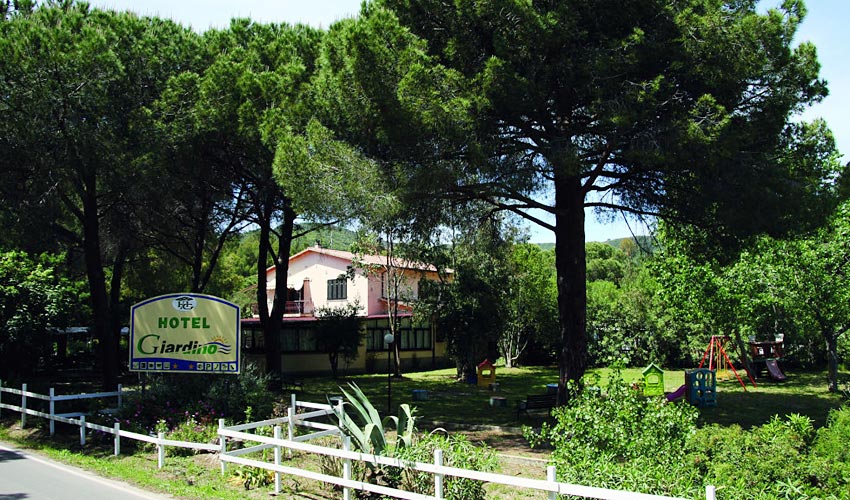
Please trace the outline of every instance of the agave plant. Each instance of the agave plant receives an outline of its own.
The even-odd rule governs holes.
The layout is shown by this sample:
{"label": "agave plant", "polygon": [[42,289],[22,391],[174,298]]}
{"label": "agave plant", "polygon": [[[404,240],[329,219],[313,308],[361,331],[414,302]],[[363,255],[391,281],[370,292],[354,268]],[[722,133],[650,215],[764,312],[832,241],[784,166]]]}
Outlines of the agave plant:
{"label": "agave plant", "polygon": [[386,434],[392,424],[397,432],[397,440],[394,449],[402,449],[412,445],[415,428],[415,419],[412,408],[407,404],[400,404],[398,416],[389,415],[381,420],[379,413],[359,387],[353,383],[349,383],[350,391],[340,388],[348,403],[349,411],[344,411],[341,417],[341,429],[346,435],[350,436],[355,447],[361,452],[378,455],[388,455],[388,442]]}

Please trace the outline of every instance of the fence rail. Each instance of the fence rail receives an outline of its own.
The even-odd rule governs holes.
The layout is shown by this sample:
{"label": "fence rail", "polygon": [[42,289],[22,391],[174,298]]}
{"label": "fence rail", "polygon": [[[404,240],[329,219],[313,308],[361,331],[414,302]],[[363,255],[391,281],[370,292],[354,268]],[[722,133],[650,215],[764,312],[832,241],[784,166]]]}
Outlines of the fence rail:
{"label": "fence rail", "polygon": [[[216,452],[221,449],[217,444],[190,442],[166,439],[162,432],[155,436],[150,436],[120,429],[120,423],[116,422],[110,427],[86,421],[86,412],[76,412],[60,414],[55,412],[55,402],[62,401],[107,398],[117,397],[118,407],[104,411],[109,414],[120,409],[123,397],[122,385],[118,385],[117,391],[109,392],[88,393],[69,395],[55,395],[55,389],[50,387],[48,395],[39,394],[27,390],[27,384],[22,384],[21,390],[0,385],[0,408],[15,411],[21,413],[21,428],[26,427],[26,415],[39,417],[49,420],[50,436],[55,434],[55,421],[80,427],[80,445],[86,445],[86,428],[113,435],[114,443],[114,455],[120,455],[120,442],[122,437],[153,444],[157,447],[159,468],[164,467],[165,450],[168,446]],[[49,405],[49,412],[38,411],[27,407],[27,398],[31,398],[46,401]],[[22,396],[20,406],[1,402],[4,393]]]}
{"label": "fence rail", "polygon": [[[351,500],[353,490],[367,491],[402,499],[417,500],[443,499],[444,480],[448,476],[532,490],[547,492],[549,500],[556,500],[560,494],[605,500],[686,500],[681,498],[638,493],[558,482],[554,465],[546,468],[546,479],[525,478],[444,466],[442,450],[435,450],[433,463],[407,461],[395,458],[352,451],[350,438],[342,433],[339,426],[310,420],[321,417],[335,417],[342,421],[345,409],[341,400],[334,405],[297,401],[295,394],[291,395],[291,404],[286,417],[229,426],[225,425],[224,419],[219,420],[219,444],[190,442],[166,439],[161,431],[156,437],[123,430],[117,422],[112,427],[86,422],[85,415],[72,418],[54,412],[53,402],[77,399],[118,397],[120,407],[122,390],[90,394],[55,396],[53,389],[46,395],[30,392],[24,383],[20,390],[0,385],[0,408],[20,412],[23,428],[26,414],[50,420],[51,436],[55,421],[79,426],[81,444],[85,444],[86,428],[114,435],[114,455],[120,455],[120,441],[122,437],[154,444],[157,448],[159,469],[164,466],[166,446],[179,447],[218,453],[222,474],[226,469],[226,464],[231,463],[264,469],[275,473],[275,493],[281,493],[281,474],[292,475],[334,484],[343,487],[345,500]],[[434,475],[434,495],[426,495],[363,482],[352,477],[352,465],[354,461],[415,470]],[[283,465],[281,453],[284,448],[290,456],[293,450],[339,458],[343,461],[343,477]],[[339,436],[343,449],[310,444],[306,442],[324,436]],[[25,407],[27,397],[50,402],[50,412],[46,413]],[[245,455],[269,449],[274,450],[274,463],[243,457]],[[21,405],[17,406],[2,402],[3,393],[21,396]],[[259,444],[228,450],[228,439]],[[296,426],[321,429],[321,431],[295,437]],[[263,427],[272,427],[274,436],[267,436],[248,432]],[[714,486],[706,486],[705,500],[716,500],[716,492]],[[299,414],[295,413],[298,407],[314,410]],[[286,425],[288,438],[284,440],[282,425]]]}

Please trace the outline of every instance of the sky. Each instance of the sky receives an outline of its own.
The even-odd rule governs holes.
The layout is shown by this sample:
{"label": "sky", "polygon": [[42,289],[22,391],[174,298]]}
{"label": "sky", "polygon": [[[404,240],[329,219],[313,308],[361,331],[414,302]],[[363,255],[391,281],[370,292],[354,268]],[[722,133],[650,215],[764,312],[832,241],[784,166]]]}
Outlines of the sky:
{"label": "sky", "polygon": [[[88,0],[95,7],[124,11],[129,10],[138,14],[168,18],[201,32],[211,27],[222,28],[227,26],[232,17],[250,17],[254,22],[299,23],[326,28],[339,19],[357,16],[362,0],[102,0]],[[835,136],[839,151],[843,153],[842,163],[850,162],[850,64],[846,63],[850,43],[850,0],[806,0],[808,14],[797,35],[796,42],[809,41],[816,45],[821,66],[821,75],[828,83],[830,94],[826,99],[805,112],[801,119],[808,120],[822,118],[826,120]],[[589,210],[586,215],[586,241],[597,241],[626,237],[632,234],[647,234],[648,228],[633,221],[628,225],[621,217],[599,219]],[[554,242],[554,234],[537,226],[529,227],[531,242]],[[761,0],[760,8],[778,6],[782,0]]]}

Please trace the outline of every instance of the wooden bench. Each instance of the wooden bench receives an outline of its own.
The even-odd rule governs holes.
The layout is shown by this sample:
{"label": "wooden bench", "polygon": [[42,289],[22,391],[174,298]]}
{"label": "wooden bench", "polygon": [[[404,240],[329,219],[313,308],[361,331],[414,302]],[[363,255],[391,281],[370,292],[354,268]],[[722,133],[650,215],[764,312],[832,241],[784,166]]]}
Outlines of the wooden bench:
{"label": "wooden bench", "polygon": [[519,419],[520,413],[524,411],[527,415],[529,410],[544,410],[542,409],[550,410],[556,406],[557,402],[557,394],[537,394],[535,395],[527,395],[525,401],[519,401],[517,407],[517,419]]}

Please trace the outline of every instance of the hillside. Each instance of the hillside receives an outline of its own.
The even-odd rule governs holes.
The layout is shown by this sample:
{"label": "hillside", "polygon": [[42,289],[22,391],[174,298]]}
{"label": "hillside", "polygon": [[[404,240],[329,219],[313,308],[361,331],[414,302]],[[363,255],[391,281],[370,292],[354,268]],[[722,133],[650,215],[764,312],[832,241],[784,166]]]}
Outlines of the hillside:
{"label": "hillside", "polygon": [[[652,253],[658,250],[657,241],[650,236],[638,236],[634,238],[629,237],[625,238],[611,239],[601,242],[622,250],[623,241],[635,241],[638,247],[647,252]],[[542,250],[552,250],[556,244],[547,242],[548,243],[536,243]]]}
{"label": "hillside", "polygon": [[[290,254],[292,255],[318,243],[323,247],[328,249],[348,251],[356,239],[356,233],[348,229],[333,227],[326,227],[309,232],[309,234],[293,240]],[[305,230],[311,226],[305,225]]]}

